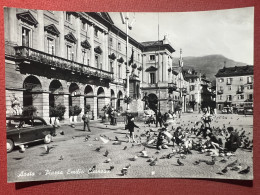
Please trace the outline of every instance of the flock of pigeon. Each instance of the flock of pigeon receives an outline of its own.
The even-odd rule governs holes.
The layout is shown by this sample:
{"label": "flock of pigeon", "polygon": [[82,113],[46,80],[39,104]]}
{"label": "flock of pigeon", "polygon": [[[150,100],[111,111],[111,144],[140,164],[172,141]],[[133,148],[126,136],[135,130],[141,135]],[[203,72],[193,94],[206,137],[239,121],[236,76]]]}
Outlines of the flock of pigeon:
{"label": "flock of pigeon", "polygon": [[[125,144],[128,139],[128,134],[124,137],[120,137],[120,139],[116,136],[112,139],[105,135],[89,135],[85,136],[83,142],[101,141],[102,144],[95,149],[95,152],[99,153],[103,153],[104,159],[103,163],[109,164],[109,171],[113,171],[115,167],[109,149],[105,146],[108,142],[112,142],[112,145],[122,146],[122,152],[124,152],[130,148],[137,147],[144,147],[139,153],[133,152],[133,157],[127,159],[129,163],[121,169],[121,175],[123,176],[128,174],[129,170],[132,166],[131,161],[136,161],[140,158],[147,158],[146,162],[147,162],[149,166],[163,165],[163,159],[176,159],[176,166],[185,166],[185,160],[189,155],[204,154],[211,157],[211,160],[202,160],[204,159],[197,160],[192,163],[195,167],[205,162],[206,165],[213,166],[217,161],[224,165],[216,174],[224,175],[229,171],[235,171],[239,174],[248,174],[250,171],[250,166],[242,163],[236,157],[237,153],[230,152],[220,149],[212,148],[209,144],[208,140],[196,135],[200,128],[199,123],[191,120],[185,123],[181,118],[176,123],[172,128],[166,130],[173,136],[177,126],[181,127],[180,136],[183,142],[179,144],[169,142],[167,149],[161,150],[156,150],[156,144],[160,128],[154,128],[146,127],[141,130],[137,130],[138,132],[135,136],[137,142],[130,144]],[[248,152],[252,152],[253,146],[253,140],[250,138],[251,132],[246,133],[246,131],[243,128],[234,130],[238,133],[242,141],[241,148]],[[226,124],[221,127],[212,126],[212,133],[225,139],[228,135]],[[225,116],[214,116],[214,123],[217,125],[219,121],[229,119]],[[50,153],[53,147],[46,145],[44,147],[46,154]],[[92,172],[97,169],[97,164],[102,162],[98,162],[88,170]],[[20,146],[19,152],[25,152],[26,146]],[[148,154],[147,148],[149,148],[149,153],[154,150],[154,154]],[[57,160],[64,160],[63,155]],[[60,131],[60,135],[64,135],[64,131]],[[154,175],[156,171],[152,171],[150,175]],[[168,153],[162,155],[166,150]],[[230,121],[226,123],[230,126]],[[199,119],[199,116],[194,116],[198,119]],[[157,165],[159,161],[161,165]],[[71,138],[75,140],[75,137]],[[231,160],[233,162],[227,162]]]}

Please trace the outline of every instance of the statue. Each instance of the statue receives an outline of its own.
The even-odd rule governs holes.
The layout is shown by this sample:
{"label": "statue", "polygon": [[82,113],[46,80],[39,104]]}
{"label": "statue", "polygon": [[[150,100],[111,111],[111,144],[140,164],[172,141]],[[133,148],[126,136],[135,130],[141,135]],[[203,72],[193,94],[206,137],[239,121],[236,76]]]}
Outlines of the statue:
{"label": "statue", "polygon": [[15,97],[15,94],[13,94],[13,97],[10,97],[11,101],[11,114],[14,115],[22,115],[22,109],[20,103],[20,101],[18,97]]}

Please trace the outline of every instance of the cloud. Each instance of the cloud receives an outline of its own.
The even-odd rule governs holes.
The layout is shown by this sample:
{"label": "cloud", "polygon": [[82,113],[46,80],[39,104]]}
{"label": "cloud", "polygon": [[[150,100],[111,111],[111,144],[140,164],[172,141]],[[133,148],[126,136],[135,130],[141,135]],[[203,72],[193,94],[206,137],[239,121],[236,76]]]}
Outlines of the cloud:
{"label": "cloud", "polygon": [[[130,21],[134,16],[136,19],[133,29],[129,34],[139,42],[158,40],[158,18],[159,20],[159,30],[160,39],[162,39],[165,34],[168,34],[169,40],[177,51],[182,47],[184,56],[198,56],[214,54],[220,54],[237,61],[253,64],[253,51],[254,9],[253,7],[243,8],[211,11],[191,12],[170,12],[150,13],[130,13]],[[115,12],[110,14],[115,24],[124,31],[126,26],[122,25],[119,13]],[[177,57],[179,54],[175,52],[174,56]]]}

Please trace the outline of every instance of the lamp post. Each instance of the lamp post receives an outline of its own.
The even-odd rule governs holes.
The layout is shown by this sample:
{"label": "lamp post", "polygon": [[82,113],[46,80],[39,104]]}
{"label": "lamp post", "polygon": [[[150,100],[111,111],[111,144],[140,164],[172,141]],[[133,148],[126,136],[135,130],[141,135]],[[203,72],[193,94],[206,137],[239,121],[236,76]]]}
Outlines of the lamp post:
{"label": "lamp post", "polygon": [[[127,62],[126,67],[127,65],[126,70],[126,97],[129,98],[129,72],[130,74],[129,67],[128,50],[128,44],[129,40],[128,29],[132,30],[132,26],[134,21],[134,19],[130,25],[129,22],[129,15],[127,11],[126,16],[121,12],[120,13],[121,19],[123,24],[126,24],[126,64]],[[129,101],[127,101],[127,110],[129,110]]]}

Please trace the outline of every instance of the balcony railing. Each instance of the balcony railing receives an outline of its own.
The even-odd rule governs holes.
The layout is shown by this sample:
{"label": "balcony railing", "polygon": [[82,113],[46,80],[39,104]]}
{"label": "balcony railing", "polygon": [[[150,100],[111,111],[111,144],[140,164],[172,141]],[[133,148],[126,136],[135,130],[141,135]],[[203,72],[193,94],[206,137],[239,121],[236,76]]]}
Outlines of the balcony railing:
{"label": "balcony railing", "polygon": [[17,60],[26,60],[43,64],[47,66],[49,66],[53,68],[58,68],[63,70],[67,70],[73,72],[74,74],[77,73],[100,78],[101,80],[104,79],[112,81],[113,79],[113,73],[93,67],[86,65],[73,61],[56,56],[24,46],[16,46],[15,48],[14,46],[15,52],[15,56]]}

